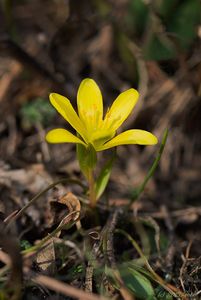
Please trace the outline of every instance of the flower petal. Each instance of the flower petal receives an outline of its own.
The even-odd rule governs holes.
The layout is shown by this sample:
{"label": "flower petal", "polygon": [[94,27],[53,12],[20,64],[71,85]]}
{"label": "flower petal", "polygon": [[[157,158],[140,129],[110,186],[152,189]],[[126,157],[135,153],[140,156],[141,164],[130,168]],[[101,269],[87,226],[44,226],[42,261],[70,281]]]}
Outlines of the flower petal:
{"label": "flower petal", "polygon": [[130,129],[132,130],[128,130],[118,135],[112,139],[108,142],[98,148],[97,151],[100,151],[108,149],[119,145],[130,144],[148,145],[152,145],[157,144],[158,141],[156,137],[151,133],[147,131],[135,129]]}
{"label": "flower petal", "polygon": [[54,129],[48,132],[46,136],[46,141],[50,143],[74,143],[81,144],[85,146],[87,146],[83,141],[68,131],[64,129],[58,128],[59,129]]}
{"label": "flower petal", "polygon": [[86,130],[84,127],[84,125],[78,116],[70,102],[67,98],[59,94],[55,93],[51,93],[50,96],[50,101],[51,103],[55,108],[62,116],[66,121],[70,123],[70,124],[80,135],[86,142],[87,138],[87,135]]}
{"label": "flower petal", "polygon": [[104,121],[104,127],[106,128],[110,128],[114,131],[116,131],[120,126],[127,118],[131,112],[137,102],[139,95],[139,93],[134,89],[130,89],[126,91],[121,93],[116,99],[113,103],[111,107],[106,114]]}
{"label": "flower petal", "polygon": [[102,122],[103,114],[103,103],[101,91],[95,81],[89,78],[85,78],[81,83],[78,90],[77,97],[78,112],[81,119],[86,126],[89,131],[93,131],[100,127],[100,123]]}

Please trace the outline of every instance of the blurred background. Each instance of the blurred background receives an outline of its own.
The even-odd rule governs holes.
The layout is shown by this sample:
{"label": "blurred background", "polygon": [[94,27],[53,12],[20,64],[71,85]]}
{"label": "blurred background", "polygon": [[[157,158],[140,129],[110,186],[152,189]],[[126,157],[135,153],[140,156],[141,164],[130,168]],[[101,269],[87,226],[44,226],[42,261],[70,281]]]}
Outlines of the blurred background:
{"label": "blurred background", "polygon": [[[140,93],[140,100],[122,129],[131,128],[145,129],[154,133],[160,141],[165,128],[169,129],[168,141],[158,169],[145,191],[141,205],[153,209],[152,205],[165,205],[171,209],[194,205],[199,206],[201,191],[201,130],[201,87],[200,83],[201,73],[201,32],[200,19],[201,5],[199,0],[92,0],[88,1],[78,0],[33,0],[1,0],[0,23],[0,181],[3,198],[1,200],[10,199],[17,204],[30,193],[36,193],[56,177],[67,176],[79,176],[79,169],[75,157],[75,145],[48,145],[44,140],[45,133],[51,128],[68,126],[64,120],[56,113],[49,103],[48,96],[50,92],[57,92],[67,96],[76,108],[76,92],[82,79],[88,77],[95,79],[103,92],[105,107],[109,107],[120,92],[131,87],[138,89]],[[108,193],[109,200],[120,201],[128,197],[129,193],[141,183],[158,151],[159,146],[149,147],[126,146],[119,148],[117,152],[118,158],[115,164]],[[200,209],[184,218],[184,222],[194,222],[200,213]],[[1,211],[9,210],[8,205],[1,204]],[[104,158],[108,154],[104,151]]]}

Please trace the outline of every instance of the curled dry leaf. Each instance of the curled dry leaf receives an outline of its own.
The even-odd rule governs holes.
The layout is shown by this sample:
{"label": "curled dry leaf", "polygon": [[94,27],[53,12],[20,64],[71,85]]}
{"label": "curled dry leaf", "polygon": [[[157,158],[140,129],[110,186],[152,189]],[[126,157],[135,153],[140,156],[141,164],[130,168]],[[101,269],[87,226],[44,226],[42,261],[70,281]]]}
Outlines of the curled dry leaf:
{"label": "curled dry leaf", "polygon": [[78,212],[76,214],[72,214],[72,216],[68,216],[73,220],[77,220],[80,214],[81,207],[79,199],[72,193],[70,192],[60,198],[58,202],[62,204],[66,205],[69,211],[69,213],[77,211],[75,212]]}
{"label": "curled dry leaf", "polygon": [[[59,226],[63,225],[68,224],[72,221],[75,221],[79,219],[81,209],[81,205],[79,199],[72,193],[70,192],[60,198],[58,202],[67,206],[67,214],[61,221],[59,225]],[[76,223],[77,227],[80,227],[80,221],[77,221]],[[57,235],[58,238],[60,236],[60,232],[58,232]]]}

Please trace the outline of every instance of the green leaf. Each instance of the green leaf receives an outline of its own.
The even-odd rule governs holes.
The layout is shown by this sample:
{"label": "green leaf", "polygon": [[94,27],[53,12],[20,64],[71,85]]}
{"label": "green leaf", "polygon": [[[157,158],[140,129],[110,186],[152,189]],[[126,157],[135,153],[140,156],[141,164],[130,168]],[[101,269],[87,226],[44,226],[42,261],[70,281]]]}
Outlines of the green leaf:
{"label": "green leaf", "polygon": [[48,101],[42,98],[38,97],[38,98],[33,99],[33,101],[25,103],[22,107],[20,111],[21,116],[24,124],[29,127],[33,126],[36,123],[41,123],[45,126],[49,124],[52,120],[55,115],[55,111],[52,107]]}
{"label": "green leaf", "polygon": [[77,158],[79,162],[80,168],[84,175],[88,178],[89,174],[89,171],[94,168],[97,162],[97,157],[96,152],[92,145],[90,143],[87,148],[84,146],[80,144],[77,144],[76,148],[77,150]]}
{"label": "green leaf", "polygon": [[170,20],[171,17],[174,12],[177,8],[179,4],[180,0],[163,0],[165,1],[160,1],[160,7],[158,7],[158,14],[163,17],[162,18],[165,22],[169,20]]}
{"label": "green leaf", "polygon": [[98,200],[103,193],[106,187],[109,180],[114,161],[116,156],[114,151],[114,153],[113,156],[111,158],[104,166],[101,171],[99,176],[98,177],[96,181],[96,199]]}
{"label": "green leaf", "polygon": [[20,244],[21,250],[25,250],[30,248],[32,245],[28,242],[30,241],[25,240],[21,240],[23,241],[20,241]]}
{"label": "green leaf", "polygon": [[150,60],[157,60],[155,61],[162,60],[167,60],[172,58],[175,57],[176,53],[176,49],[175,49],[174,45],[170,39],[164,34],[153,33],[149,40],[148,41],[144,46],[143,51],[145,59]]}
{"label": "green leaf", "polygon": [[134,32],[135,33],[139,35],[143,33],[143,32],[146,27],[147,22],[149,13],[148,6],[143,0],[130,0],[128,4],[129,5],[128,9],[128,13],[126,16],[126,21],[131,31],[132,29]]}
{"label": "green leaf", "polygon": [[143,275],[139,272],[134,269],[129,267],[130,268],[120,271],[121,278],[122,278],[124,282],[126,287],[132,292],[133,292],[136,297],[143,300],[143,299],[148,300],[148,299],[152,300],[156,299],[155,297],[154,290],[152,286],[150,281]]}
{"label": "green leaf", "polygon": [[197,29],[199,25],[200,20],[201,4],[199,0],[185,0],[187,1],[182,1],[180,6],[174,11],[167,27],[168,31],[174,32],[176,35],[179,43],[182,48],[188,48],[196,37],[197,33]]}

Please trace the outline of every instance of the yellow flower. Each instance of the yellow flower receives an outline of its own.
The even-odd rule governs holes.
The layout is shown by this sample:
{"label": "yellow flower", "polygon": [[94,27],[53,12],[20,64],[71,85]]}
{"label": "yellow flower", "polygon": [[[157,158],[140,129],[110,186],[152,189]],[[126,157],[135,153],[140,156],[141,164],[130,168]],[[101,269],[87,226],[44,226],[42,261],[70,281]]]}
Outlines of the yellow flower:
{"label": "yellow flower", "polygon": [[74,143],[81,144],[85,146],[92,145],[96,151],[102,151],[119,145],[128,144],[153,145],[157,143],[157,138],[149,132],[143,130],[135,129],[128,130],[115,136],[117,130],[129,115],[137,102],[139,94],[135,89],[130,89],[120,94],[113,103],[106,113],[105,117],[103,117],[103,103],[101,91],[94,80],[87,78],[81,82],[77,95],[77,101],[78,115],[69,100],[65,97],[56,93],[50,94],[50,102],[62,116],[75,130],[79,134],[77,136],[66,130],[60,128],[49,131],[46,136],[46,140],[50,143]]}

